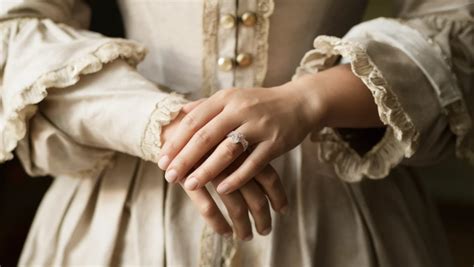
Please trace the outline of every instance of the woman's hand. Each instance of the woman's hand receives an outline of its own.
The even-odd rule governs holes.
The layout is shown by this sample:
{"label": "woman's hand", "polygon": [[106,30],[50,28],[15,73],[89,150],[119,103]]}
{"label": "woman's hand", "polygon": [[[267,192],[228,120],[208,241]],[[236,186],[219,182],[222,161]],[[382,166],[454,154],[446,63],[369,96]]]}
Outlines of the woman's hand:
{"label": "woman's hand", "polygon": [[217,191],[222,194],[228,193],[240,188],[256,175],[273,159],[298,145],[317,124],[321,118],[324,110],[317,98],[308,101],[308,95],[304,93],[304,89],[289,83],[280,87],[268,88],[230,89],[219,91],[184,117],[175,136],[165,144],[160,156],[159,166],[166,171],[166,177],[169,182],[180,182],[204,155],[215,148],[214,152],[195,170],[185,180],[184,185],[187,190],[193,190],[201,188],[216,177],[244,152],[242,145],[233,143],[226,135],[234,130],[245,135],[249,143],[250,156],[223,182],[218,186]]}
{"label": "woman's hand", "polygon": [[[252,180],[239,190],[230,194],[220,196],[222,201],[225,206],[232,221],[237,237],[243,240],[250,240],[253,236],[249,215],[249,211],[254,218],[256,230],[262,235],[267,235],[271,230],[271,219],[268,199],[275,210],[287,206],[287,201],[282,184],[275,170],[268,164],[262,171],[255,176],[255,180]],[[185,191],[196,206],[207,223],[218,233],[227,236],[232,234],[232,230],[213,199],[205,187],[194,191],[184,189]],[[163,128],[162,135],[164,143],[175,135],[179,124],[183,117],[203,101],[191,102],[183,107],[183,111],[168,125]],[[247,155],[243,154],[230,166],[225,170],[213,181],[213,185],[216,187],[245,160]]]}
{"label": "woman's hand", "polygon": [[[304,76],[278,87],[270,88],[230,89],[219,91],[187,115],[180,124],[178,134],[166,144],[160,154],[159,167],[166,170],[166,179],[171,182],[181,181],[186,177],[184,184],[188,190],[199,189],[213,179],[243,152],[243,146],[231,142],[225,138],[228,133],[234,130],[244,135],[250,144],[250,154],[240,167],[218,186],[217,191],[222,194],[231,192],[243,186],[273,159],[301,143],[308,133],[325,127],[365,128],[382,126],[374,100],[369,90],[361,80],[352,73],[350,65],[340,65],[318,73]],[[203,155],[218,146],[207,160],[188,176],[189,171]]]}
{"label": "woman's hand", "polygon": [[[254,219],[256,229],[259,234],[264,235],[268,235],[272,229],[272,221],[268,199],[269,199],[273,206],[282,206],[287,205],[287,200],[278,176],[273,168],[268,164],[263,171],[258,174],[243,187],[229,194],[219,196],[224,204],[233,223],[233,227],[236,233],[236,236],[245,241],[251,240],[253,236],[251,225],[249,218],[249,211]],[[220,174],[212,181],[212,185],[216,187],[245,160],[246,155],[242,155],[228,168]],[[260,181],[277,181],[277,186],[273,188],[266,186],[260,186]],[[190,194],[197,192],[184,189]],[[206,188],[202,188],[197,190],[198,191]]]}

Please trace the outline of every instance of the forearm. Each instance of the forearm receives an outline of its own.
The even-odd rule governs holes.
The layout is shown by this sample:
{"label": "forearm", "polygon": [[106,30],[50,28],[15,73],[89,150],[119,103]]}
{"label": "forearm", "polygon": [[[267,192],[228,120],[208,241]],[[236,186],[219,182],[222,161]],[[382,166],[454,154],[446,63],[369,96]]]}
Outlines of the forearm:
{"label": "forearm", "polygon": [[350,65],[339,65],[327,70],[310,75],[306,75],[284,85],[294,87],[293,90],[299,91],[298,95],[302,96],[302,102],[306,107],[306,113],[309,119],[315,127],[354,128],[365,128],[380,127],[384,125],[380,120],[374,99],[370,91],[362,81],[351,72]]}

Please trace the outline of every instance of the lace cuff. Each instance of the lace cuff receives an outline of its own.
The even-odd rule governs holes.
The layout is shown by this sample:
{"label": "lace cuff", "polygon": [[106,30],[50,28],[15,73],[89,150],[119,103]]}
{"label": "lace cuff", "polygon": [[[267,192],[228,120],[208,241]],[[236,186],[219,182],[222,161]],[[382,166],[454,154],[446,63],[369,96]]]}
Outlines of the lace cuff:
{"label": "lace cuff", "polygon": [[172,93],[157,103],[155,110],[151,113],[150,119],[144,133],[141,144],[141,148],[143,155],[143,159],[158,163],[158,155],[160,151],[162,146],[161,137],[161,133],[162,127],[170,123],[180,112],[182,107],[187,101],[184,97],[176,93]]}
{"label": "lace cuff", "polygon": [[[469,58],[472,53],[467,40],[472,40],[472,33],[474,28],[472,24],[472,18],[457,17],[452,15],[443,15],[437,14],[409,20],[400,20],[381,18],[360,24],[352,29],[345,38],[353,36],[367,36],[378,41],[388,43],[402,51],[415,63],[429,81],[442,109],[448,120],[451,132],[457,136],[456,145],[456,155],[460,158],[465,158],[474,164],[474,142],[472,138],[472,116],[468,110],[469,96],[467,86],[463,89],[463,81],[456,76],[462,72],[456,65],[462,64],[469,65]],[[397,38],[402,35],[405,38]]]}
{"label": "lace cuff", "polygon": [[318,142],[318,155],[321,161],[333,164],[337,175],[342,179],[349,182],[358,182],[365,176],[374,179],[378,179],[387,176],[390,170],[405,158],[413,155],[417,147],[419,134],[410,118],[403,109],[395,94],[391,90],[379,69],[372,62],[363,46],[355,42],[346,41],[335,37],[321,36],[314,40],[314,49],[306,54],[296,72],[294,78],[324,70],[334,65],[340,56],[350,60],[353,73],[362,80],[369,89],[374,97],[381,121],[388,127],[382,139],[367,153],[361,156],[341,137],[335,129],[325,127],[322,131],[311,134],[311,140]]}
{"label": "lace cuff", "polygon": [[[34,82],[11,93],[4,90],[1,94],[2,102],[0,115],[4,115],[0,118],[0,162],[8,160],[13,157],[12,151],[17,147],[19,141],[25,137],[27,130],[27,124],[29,119],[36,113],[37,107],[36,105],[47,97],[49,88],[67,88],[79,82],[81,76],[98,72],[102,69],[103,65],[120,58],[134,66],[144,59],[145,53],[145,49],[140,45],[134,42],[118,39],[104,38],[98,45],[93,52],[86,53],[67,62],[61,67],[45,73],[37,78]],[[1,25],[1,30],[2,37],[6,39],[12,29],[19,26],[18,24],[29,20],[25,20],[9,21]],[[7,50],[5,46],[9,44],[4,44],[4,50]]]}

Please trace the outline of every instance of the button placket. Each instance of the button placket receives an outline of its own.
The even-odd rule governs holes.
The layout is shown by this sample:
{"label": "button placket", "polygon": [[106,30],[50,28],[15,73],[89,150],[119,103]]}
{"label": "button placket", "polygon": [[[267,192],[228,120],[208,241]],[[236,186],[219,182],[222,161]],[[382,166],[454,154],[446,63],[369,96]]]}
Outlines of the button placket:
{"label": "button placket", "polygon": [[221,89],[233,87],[234,83],[234,70],[236,66],[235,55],[237,39],[236,38],[238,23],[236,5],[236,0],[219,0],[219,22],[217,35],[218,43],[218,54],[216,76],[216,88]]}
{"label": "button placket", "polygon": [[257,4],[257,0],[241,0],[238,7],[239,21],[237,45],[238,54],[236,56],[236,61],[239,67],[235,71],[235,86],[241,88],[254,87],[254,56],[257,36],[256,34],[255,27],[258,23]]}
{"label": "button placket", "polygon": [[[256,84],[254,60],[258,42],[258,35],[256,29],[258,25],[260,17],[258,13],[259,0],[240,0],[237,7],[228,3],[235,4],[234,1],[221,0],[220,4],[219,33],[218,37],[219,41],[219,58],[217,59],[218,75],[218,87],[225,88],[233,86],[240,87],[251,87]],[[234,48],[231,52],[232,42]],[[234,13],[230,12],[234,7]]]}

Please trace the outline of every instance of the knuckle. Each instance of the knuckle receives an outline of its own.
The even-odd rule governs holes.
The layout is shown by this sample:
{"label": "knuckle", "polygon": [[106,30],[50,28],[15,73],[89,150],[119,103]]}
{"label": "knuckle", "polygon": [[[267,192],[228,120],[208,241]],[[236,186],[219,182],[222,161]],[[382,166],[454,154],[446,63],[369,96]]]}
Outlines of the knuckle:
{"label": "knuckle", "polygon": [[179,158],[176,158],[176,164],[175,162],[171,168],[178,170],[188,169],[187,168],[189,167],[189,163],[188,162],[185,158],[181,157],[177,157]]}
{"label": "knuckle", "polygon": [[207,181],[214,177],[215,177],[214,172],[208,168],[207,167],[203,167],[200,171],[199,169],[199,174],[196,176],[200,178],[197,179],[201,181],[199,182]]}
{"label": "knuckle", "polygon": [[178,149],[178,144],[177,146],[176,142],[172,141],[173,142],[168,142],[170,143],[166,144],[165,150],[166,148],[166,151],[177,151]]}
{"label": "knuckle", "polygon": [[280,186],[280,180],[278,176],[277,176],[274,172],[267,177],[266,182],[267,183],[269,188],[272,189],[278,189]]}
{"label": "knuckle", "polygon": [[238,238],[241,240],[245,240],[245,238],[252,234],[252,231],[247,229],[243,230],[240,230],[242,231],[238,233]]}
{"label": "knuckle", "polygon": [[216,206],[209,202],[206,202],[200,206],[200,210],[202,215],[207,218],[211,218],[216,216],[218,212]]}
{"label": "knuckle", "polygon": [[268,116],[262,116],[260,119],[259,123],[263,126],[261,127],[270,128],[272,125],[273,127],[273,122],[272,117]]}
{"label": "knuckle", "polygon": [[205,131],[203,130],[199,130],[201,131],[196,132],[195,136],[195,140],[197,143],[205,145],[210,144],[211,140],[211,136]]}
{"label": "knuckle", "polygon": [[235,87],[231,87],[233,88],[229,88],[227,91],[228,94],[233,94],[238,93],[242,90]]}
{"label": "knuckle", "polygon": [[189,114],[183,118],[182,123],[189,129],[193,130],[197,127],[197,123],[196,119],[193,115]]}
{"label": "knuckle", "polygon": [[234,94],[236,89],[234,88],[230,88],[223,90],[219,90],[216,94],[216,96],[220,98],[220,99],[224,99],[227,98],[233,94]]}
{"label": "knuckle", "polygon": [[239,103],[239,108],[241,111],[242,112],[247,112],[251,111],[254,106],[254,105],[253,101],[249,100],[244,100]]}
{"label": "knuckle", "polygon": [[254,158],[248,158],[248,165],[250,170],[254,170],[259,169],[260,165],[261,165],[259,160],[258,160]]}
{"label": "knuckle", "polygon": [[228,88],[230,89],[222,90],[221,91],[223,96],[228,96],[234,93],[234,88]]}
{"label": "knuckle", "polygon": [[225,142],[224,148],[225,150],[225,158],[231,160],[232,160],[238,156],[241,153],[240,144],[236,144],[229,142]]}
{"label": "knuckle", "polygon": [[254,202],[253,207],[252,207],[254,211],[258,213],[262,213],[266,211],[269,208],[267,199],[263,197]]}
{"label": "knuckle", "polygon": [[247,216],[248,216],[248,211],[247,207],[241,205],[235,208],[234,209],[232,213],[233,214],[233,218],[238,220],[242,220],[243,219]]}
{"label": "knuckle", "polygon": [[236,184],[240,186],[244,186],[248,181],[248,179],[243,175],[239,175],[235,177]]}

